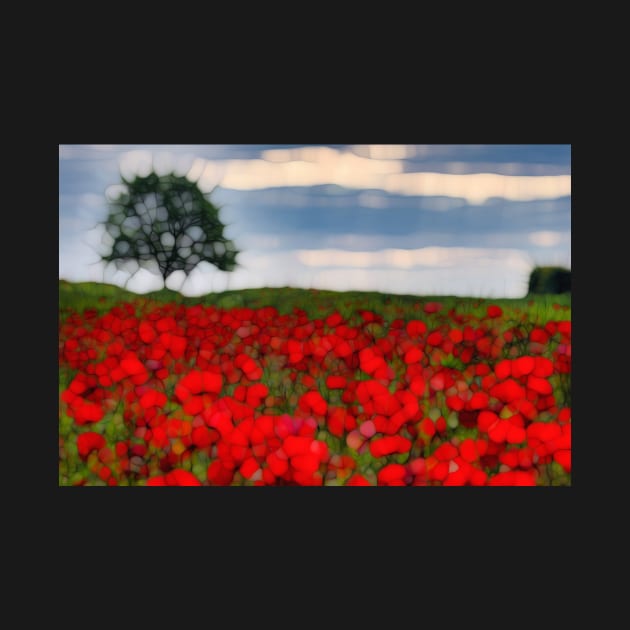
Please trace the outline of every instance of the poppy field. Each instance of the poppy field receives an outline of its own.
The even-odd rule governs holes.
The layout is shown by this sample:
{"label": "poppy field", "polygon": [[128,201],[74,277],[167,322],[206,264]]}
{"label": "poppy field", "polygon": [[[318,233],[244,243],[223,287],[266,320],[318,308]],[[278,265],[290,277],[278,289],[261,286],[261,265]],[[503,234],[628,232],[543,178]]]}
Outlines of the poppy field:
{"label": "poppy field", "polygon": [[185,299],[166,292],[139,296],[97,285],[93,295],[81,295],[60,283],[59,328],[59,486],[288,486],[571,486],[571,315],[569,295],[497,300],[475,298],[394,296],[268,288]]}

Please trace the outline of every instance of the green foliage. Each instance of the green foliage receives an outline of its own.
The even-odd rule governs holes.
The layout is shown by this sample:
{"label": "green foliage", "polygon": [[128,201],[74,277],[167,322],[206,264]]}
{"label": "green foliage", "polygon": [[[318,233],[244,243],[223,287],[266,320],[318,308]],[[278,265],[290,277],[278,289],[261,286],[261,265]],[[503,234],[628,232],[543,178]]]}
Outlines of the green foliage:
{"label": "green foliage", "polygon": [[[504,309],[506,322],[513,326],[524,317],[528,322],[544,324],[548,321],[571,319],[571,294],[553,296],[544,294],[522,298],[486,300],[479,298],[445,296],[425,298],[421,296],[395,295],[373,292],[340,292],[286,287],[234,290],[194,297],[187,297],[177,292],[167,289],[140,295],[114,285],[89,282],[75,283],[59,280],[59,304],[60,312],[71,310],[79,312],[91,307],[101,315],[123,302],[135,304],[150,303],[160,304],[171,303],[193,306],[197,304],[222,308],[245,307],[254,309],[269,306],[275,307],[280,314],[292,313],[295,308],[303,309],[311,319],[329,314],[332,305],[347,319],[356,319],[358,310],[370,309],[383,314],[390,320],[400,316],[406,319],[418,319],[438,325],[447,318],[450,309],[456,309],[458,314],[483,318],[488,304],[497,304]],[[439,313],[428,315],[420,308],[425,301],[440,301],[444,307]]]}
{"label": "green foliage", "polygon": [[164,280],[175,271],[182,271],[187,275],[201,262],[208,262],[224,271],[231,271],[237,266],[236,257],[238,253],[233,242],[224,236],[224,226],[219,217],[219,210],[199,188],[195,183],[182,176],[171,174],[160,176],[153,172],[144,177],[136,176],[132,181],[122,177],[123,191],[109,203],[109,213],[103,224],[110,239],[109,251],[101,256],[102,260],[134,274],[142,267],[153,271],[158,270]]}
{"label": "green foliage", "polygon": [[441,362],[444,367],[456,369],[462,371],[466,368],[465,364],[458,358],[453,356],[453,354],[449,354],[443,358]]}
{"label": "green foliage", "polygon": [[559,294],[566,293],[571,291],[571,271],[565,268],[549,266],[550,267],[535,267],[530,275],[528,289],[528,294]]}

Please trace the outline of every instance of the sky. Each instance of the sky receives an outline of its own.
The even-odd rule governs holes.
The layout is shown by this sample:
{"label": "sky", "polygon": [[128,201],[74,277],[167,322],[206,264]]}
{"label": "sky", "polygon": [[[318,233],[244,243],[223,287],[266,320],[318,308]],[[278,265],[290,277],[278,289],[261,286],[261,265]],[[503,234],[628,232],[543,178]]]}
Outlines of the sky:
{"label": "sky", "polygon": [[163,287],[162,278],[143,269],[132,278],[100,263],[101,233],[98,223],[107,216],[107,198],[125,175],[174,172],[196,182],[220,208],[220,217],[239,252],[237,269],[229,274],[202,262],[188,277],[179,271],[167,278],[167,286],[191,297],[231,289],[286,286],[338,290],[365,290],[400,294],[473,296],[491,298],[525,296],[530,271],[537,265],[571,266],[571,145],[193,145],[59,145],[59,277],[71,281],[96,281],[119,285],[141,294]]}

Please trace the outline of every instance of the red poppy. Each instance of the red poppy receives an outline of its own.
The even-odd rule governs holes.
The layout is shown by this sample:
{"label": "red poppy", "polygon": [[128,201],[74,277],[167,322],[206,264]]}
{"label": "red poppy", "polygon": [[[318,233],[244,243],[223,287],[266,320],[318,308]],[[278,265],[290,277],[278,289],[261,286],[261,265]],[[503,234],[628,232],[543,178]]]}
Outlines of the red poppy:
{"label": "red poppy", "polygon": [[490,478],[487,485],[494,486],[535,486],[536,484],[534,475],[529,472],[531,471],[520,471],[508,471],[499,473]]}
{"label": "red poppy", "polygon": [[81,374],[77,374],[68,387],[69,391],[76,395],[80,395],[86,391],[87,387],[86,380],[85,376]]}
{"label": "red poppy", "polygon": [[83,458],[86,458],[89,453],[93,450],[100,450],[106,443],[105,439],[101,434],[90,431],[78,434],[77,441],[77,447],[79,455]]}
{"label": "red poppy", "polygon": [[429,382],[431,388],[435,391],[442,391],[445,386],[445,375],[442,371],[432,376]]}
{"label": "red poppy", "polygon": [[159,449],[163,449],[168,445],[170,441],[169,436],[165,427],[163,426],[157,426],[153,428],[150,440],[150,444],[154,447]]}
{"label": "red poppy", "polygon": [[192,429],[191,437],[194,445],[199,448],[205,448],[209,446],[218,439],[218,433],[205,426],[198,426]]}
{"label": "red poppy", "polygon": [[481,486],[486,485],[487,479],[487,473],[481,469],[473,468],[470,478],[470,484],[473,486]]}
{"label": "red poppy", "polygon": [[437,431],[438,432],[442,434],[446,432],[447,428],[447,424],[445,418],[442,416],[440,416],[435,423],[435,427]]}
{"label": "red poppy", "polygon": [[465,404],[464,400],[460,396],[456,395],[446,397],[446,405],[452,410],[456,411],[460,411],[464,408]]}
{"label": "red poppy", "polygon": [[489,305],[486,310],[487,316],[490,318],[497,318],[502,316],[503,312],[503,310],[497,305]]}
{"label": "red poppy", "polygon": [[199,486],[202,484],[195,475],[188,471],[181,469],[174,469],[164,476],[164,485],[169,486]]}
{"label": "red poppy", "polygon": [[217,459],[210,464],[207,471],[207,478],[209,483],[221,486],[230,485],[234,477],[234,468],[225,465],[227,462]]}
{"label": "red poppy", "polygon": [[407,474],[406,469],[402,464],[391,463],[386,465],[378,471],[377,476],[378,485],[404,485],[404,480]]}
{"label": "red poppy", "polygon": [[80,425],[98,422],[104,417],[104,411],[100,406],[94,403],[84,400],[79,397],[72,403],[77,403],[74,410],[74,418],[76,423]]}
{"label": "red poppy", "polygon": [[168,316],[158,319],[156,322],[156,328],[159,332],[164,333],[173,330],[177,327],[177,323],[172,316]]}
{"label": "red poppy", "polygon": [[[570,431],[570,425],[563,425],[553,422],[533,422],[528,426],[526,431],[529,445],[534,449],[539,457],[544,457],[553,453],[557,450],[564,449],[569,449],[571,444]],[[563,427],[567,427],[566,431]]]}
{"label": "red poppy", "polygon": [[343,317],[337,312],[335,312],[327,317],[325,321],[327,326],[330,328],[333,328],[337,326],[343,322]]}
{"label": "red poppy", "polygon": [[143,408],[147,409],[151,407],[163,407],[167,402],[167,396],[162,392],[153,389],[149,389],[142,395],[140,399],[140,403]]}
{"label": "red poppy", "polygon": [[311,438],[293,435],[289,435],[284,440],[282,449],[288,457],[309,452],[311,442]]}
{"label": "red poppy", "polygon": [[438,312],[442,309],[442,305],[441,303],[432,301],[432,302],[426,302],[423,308],[424,312],[428,314],[432,314]]}
{"label": "red poppy", "polygon": [[381,355],[375,354],[375,350],[372,348],[363,348],[359,353],[360,368],[367,374],[373,374],[378,369],[384,365],[384,361]]}
{"label": "red poppy", "polygon": [[328,445],[324,442],[320,440],[313,440],[310,445],[309,449],[311,453],[315,454],[321,462],[327,462],[329,459],[329,452]]}
{"label": "red poppy", "polygon": [[484,355],[489,355],[491,350],[492,346],[493,339],[489,336],[484,336],[475,341],[475,346],[479,354]]}
{"label": "red poppy", "polygon": [[449,461],[440,461],[433,455],[426,458],[426,464],[429,480],[443,482],[449,474]]}
{"label": "red poppy", "polygon": [[488,395],[484,392],[475,392],[466,405],[469,410],[481,410],[487,408],[489,403],[489,399]]}
{"label": "red poppy", "polygon": [[536,326],[531,332],[529,337],[531,341],[537,343],[541,344],[545,344],[549,341],[549,336],[547,332],[542,328]]}
{"label": "red poppy", "polygon": [[534,450],[528,446],[526,447],[520,448],[517,450],[518,456],[518,464],[520,468],[526,469],[532,467],[533,464]]}
{"label": "red poppy", "polygon": [[303,352],[303,344],[296,340],[290,339],[287,344],[287,348],[289,355],[288,357],[289,363],[297,363],[301,361],[304,357]]}
{"label": "red poppy", "polygon": [[376,458],[392,454],[393,453],[403,453],[408,452],[411,448],[412,444],[410,440],[400,435],[396,435],[394,436],[386,436],[372,440],[370,443],[369,448],[372,455]]}
{"label": "red poppy", "polygon": [[493,386],[490,390],[490,395],[504,402],[508,403],[518,399],[525,398],[526,396],[526,392],[524,388],[513,379],[508,379]]}
{"label": "red poppy", "polygon": [[333,408],[329,408],[329,413],[327,419],[327,427],[331,434],[337,437],[342,437],[344,430],[344,420],[346,412],[345,408],[337,407]]}
{"label": "red poppy", "polygon": [[432,455],[439,461],[447,461],[452,459],[458,455],[458,449],[454,445],[449,442],[445,442],[438,447]]}
{"label": "red poppy", "polygon": [[415,338],[421,336],[425,334],[427,330],[427,326],[423,321],[419,320],[412,320],[407,323],[406,328],[407,333],[410,337]]}
{"label": "red poppy", "polygon": [[463,333],[460,329],[454,328],[453,328],[449,330],[448,335],[449,339],[455,344],[458,344],[462,342],[463,338]]}
{"label": "red poppy", "polygon": [[413,475],[417,477],[421,477],[425,478],[426,468],[426,459],[419,457],[413,459],[408,462],[408,469]]}
{"label": "red poppy", "polygon": [[242,476],[248,479],[255,481],[262,479],[262,471],[259,462],[253,457],[247,457],[241,464],[239,470]]}
{"label": "red poppy", "polygon": [[463,486],[468,484],[473,473],[474,469],[470,464],[460,457],[457,457],[449,462],[449,471],[447,476],[443,482],[443,486]]}
{"label": "red poppy", "polygon": [[507,437],[509,431],[512,427],[508,421],[500,419],[488,429],[488,436],[492,442],[500,444],[506,441]]}
{"label": "red poppy", "polygon": [[528,389],[532,390],[542,395],[548,395],[552,393],[553,389],[550,382],[547,379],[538,377],[533,375],[530,375],[527,380],[527,385]]}
{"label": "red poppy", "polygon": [[146,372],[146,369],[144,365],[138,358],[135,354],[130,352],[125,358],[121,360],[120,365],[121,369],[129,376],[140,375]]}
{"label": "red poppy", "polygon": [[328,404],[318,391],[308,391],[298,401],[299,407],[308,413],[313,413],[316,415],[322,416],[326,415]]}
{"label": "red poppy", "polygon": [[571,421],[571,409],[569,408],[564,408],[559,411],[558,416],[558,422],[561,424],[565,424]]}
{"label": "red poppy", "polygon": [[247,388],[247,392],[246,401],[249,406],[253,408],[256,408],[262,405],[262,403],[270,392],[267,386],[261,383],[255,383]]}
{"label": "red poppy", "polygon": [[121,354],[124,350],[124,345],[119,341],[115,341],[108,346],[107,351],[108,356],[117,356]]}
{"label": "red poppy", "polygon": [[489,429],[499,421],[499,417],[493,412],[488,410],[484,410],[479,413],[477,420],[479,430],[487,433]]}
{"label": "red poppy", "polygon": [[571,473],[571,451],[566,449],[561,450],[557,450],[553,453],[553,457],[555,461],[561,465],[566,472]]}
{"label": "red poppy", "polygon": [[423,351],[419,347],[415,346],[409,349],[405,354],[404,359],[404,363],[409,364],[416,363],[420,361],[423,355]]}
{"label": "red poppy", "polygon": [[326,378],[326,386],[330,389],[345,389],[347,382],[346,378],[342,376],[331,375]]}
{"label": "red poppy", "polygon": [[237,355],[234,361],[234,365],[242,370],[243,373],[251,380],[256,380],[262,376],[262,371],[252,358],[245,354],[242,353]]}
{"label": "red poppy", "polygon": [[277,477],[281,477],[287,472],[289,464],[288,459],[285,453],[283,451],[280,455],[276,450],[276,452],[272,452],[267,455],[266,460],[267,464],[273,473]]}
{"label": "red poppy", "polygon": [[311,473],[305,472],[301,470],[295,470],[292,475],[294,483],[301,486],[318,486],[322,485],[323,481],[323,477],[318,473]]}
{"label": "red poppy", "polygon": [[290,464],[295,470],[306,474],[307,475],[311,475],[318,470],[320,463],[320,458],[315,454],[310,452],[306,452],[290,456]]}
{"label": "red poppy", "polygon": [[464,460],[470,463],[479,460],[479,455],[475,441],[471,438],[467,438],[461,442],[458,448],[459,449],[459,453]]}
{"label": "red poppy", "polygon": [[527,437],[525,429],[510,423],[512,425],[508,427],[505,438],[507,443],[512,444],[520,444],[524,442]]}
{"label": "red poppy", "polygon": [[371,486],[368,480],[362,475],[358,473],[354,473],[348,480],[345,484],[347,486]]}
{"label": "red poppy", "polygon": [[513,360],[511,363],[512,376],[516,378],[530,374],[534,370],[536,363],[536,358],[531,356],[523,356]]}
{"label": "red poppy", "polygon": [[535,405],[530,401],[526,399],[520,399],[510,404],[510,408],[517,412],[529,420],[533,420],[537,417],[538,411]]}
{"label": "red poppy", "polygon": [[515,468],[519,465],[519,461],[518,450],[504,450],[499,453],[499,461],[506,466],[510,468]]}
{"label": "red poppy", "polygon": [[344,340],[334,345],[333,351],[336,356],[342,358],[350,357],[354,351],[352,347],[348,341]]}
{"label": "red poppy", "polygon": [[147,345],[152,343],[156,338],[157,334],[152,324],[146,321],[142,321],[139,325],[138,329],[140,338]]}

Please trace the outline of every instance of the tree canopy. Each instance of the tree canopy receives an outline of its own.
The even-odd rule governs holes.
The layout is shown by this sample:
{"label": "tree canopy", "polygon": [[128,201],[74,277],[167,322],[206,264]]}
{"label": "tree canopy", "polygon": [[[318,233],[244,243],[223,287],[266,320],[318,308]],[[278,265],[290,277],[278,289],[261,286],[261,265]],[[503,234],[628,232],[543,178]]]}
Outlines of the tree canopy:
{"label": "tree canopy", "polygon": [[559,294],[571,291],[571,270],[561,267],[553,266],[539,267],[533,269],[529,277],[528,290],[528,294],[541,294],[546,293]]}
{"label": "tree canopy", "polygon": [[103,222],[109,242],[107,251],[101,254],[101,259],[107,263],[113,262],[120,269],[124,269],[134,275],[141,267],[160,274],[165,282],[171,273],[182,270],[186,276],[201,262],[206,261],[223,271],[232,271],[237,265],[236,258],[239,252],[232,241],[224,236],[224,226],[219,217],[220,208],[210,201],[210,193],[203,193],[196,183],[174,173],[160,175],[152,172],[146,176],[137,176],[133,179],[122,178],[121,192],[110,200],[107,219]]}

